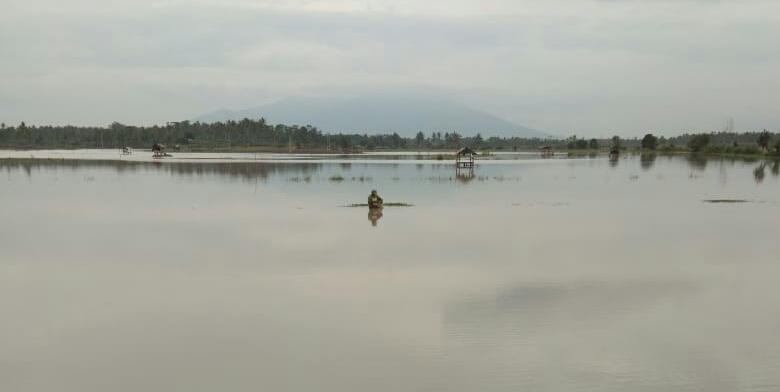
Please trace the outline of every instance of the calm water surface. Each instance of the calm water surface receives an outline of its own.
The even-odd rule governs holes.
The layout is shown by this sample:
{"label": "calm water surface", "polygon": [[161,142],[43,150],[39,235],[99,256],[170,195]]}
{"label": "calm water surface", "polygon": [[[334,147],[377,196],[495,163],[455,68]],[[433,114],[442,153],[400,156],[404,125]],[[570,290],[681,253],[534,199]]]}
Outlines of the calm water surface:
{"label": "calm water surface", "polygon": [[[133,162],[119,162],[115,152],[1,152],[0,165],[0,391],[724,391],[780,391],[780,246],[778,242],[780,187],[777,164],[628,155],[613,163],[602,157],[575,159],[537,159],[531,155],[503,156],[479,164],[472,178],[458,178],[451,163],[397,156],[344,157],[175,154],[175,159],[155,163],[138,152]],[[342,205],[363,202],[373,187],[389,202],[414,203],[414,207],[385,209],[380,217]],[[746,203],[704,203],[703,199],[745,199]],[[82,159],[29,160],[29,156]]]}

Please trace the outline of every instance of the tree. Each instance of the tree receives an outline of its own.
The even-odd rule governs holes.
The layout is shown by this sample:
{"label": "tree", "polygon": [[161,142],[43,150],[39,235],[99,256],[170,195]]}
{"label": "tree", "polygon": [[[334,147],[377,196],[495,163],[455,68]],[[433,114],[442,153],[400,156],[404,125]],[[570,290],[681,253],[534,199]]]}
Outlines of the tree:
{"label": "tree", "polygon": [[474,138],[473,140],[475,147],[481,147],[484,141],[483,138],[479,132]]}
{"label": "tree", "polygon": [[711,138],[709,134],[696,134],[689,140],[688,145],[692,152],[699,152],[710,143]]}
{"label": "tree", "polygon": [[642,149],[655,150],[656,148],[658,138],[652,134],[648,132],[644,137],[641,142]]}
{"label": "tree", "polygon": [[422,132],[418,132],[415,139],[417,144],[418,148],[421,147],[425,139],[425,137],[423,133]]}
{"label": "tree", "polygon": [[585,139],[578,139],[575,144],[575,147],[578,149],[583,150],[588,148],[588,141]]}
{"label": "tree", "polygon": [[779,140],[774,144],[775,154],[776,154],[780,155],[780,140]]}
{"label": "tree", "polygon": [[5,129],[6,126],[4,122],[2,123],[0,123],[0,129]]}
{"label": "tree", "polygon": [[621,148],[621,141],[619,136],[616,135],[612,137],[613,146],[611,147],[619,149]]}
{"label": "tree", "polygon": [[337,144],[340,148],[344,150],[349,148],[350,146],[351,148],[351,138],[346,135],[340,134],[337,137]]}
{"label": "tree", "polygon": [[589,148],[592,149],[599,149],[599,144],[597,139],[593,138],[592,138],[589,143]]}
{"label": "tree", "polygon": [[772,138],[772,136],[767,130],[763,130],[760,134],[757,140],[758,145],[762,148],[762,151],[767,151],[767,149]]}

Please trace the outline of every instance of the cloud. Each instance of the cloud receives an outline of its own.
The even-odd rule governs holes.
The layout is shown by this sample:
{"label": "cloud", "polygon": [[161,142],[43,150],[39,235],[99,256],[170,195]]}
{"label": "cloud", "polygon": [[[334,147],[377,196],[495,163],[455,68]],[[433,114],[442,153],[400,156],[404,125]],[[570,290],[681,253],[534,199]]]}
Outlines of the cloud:
{"label": "cloud", "polygon": [[603,0],[593,1],[555,0],[545,2],[497,0],[367,1],[333,0],[268,1],[116,0],[109,2],[74,0],[66,8],[54,1],[25,2],[10,0],[0,18],[0,104],[0,118],[6,122],[99,124],[113,121],[146,124],[185,118],[222,107],[244,108],[292,95],[356,94],[387,89],[432,89],[526,125],[553,132],[597,135],[653,129],[670,132],[683,129],[706,129],[733,115],[743,127],[764,128],[780,124],[767,92],[780,87],[774,75],[780,63],[780,52],[774,38],[780,35],[780,3],[760,0],[734,1]]}

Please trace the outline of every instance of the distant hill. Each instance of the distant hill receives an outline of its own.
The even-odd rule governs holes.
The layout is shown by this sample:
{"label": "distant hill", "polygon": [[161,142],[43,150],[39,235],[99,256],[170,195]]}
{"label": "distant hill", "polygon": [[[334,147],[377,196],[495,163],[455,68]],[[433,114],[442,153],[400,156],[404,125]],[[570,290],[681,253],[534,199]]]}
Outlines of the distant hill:
{"label": "distant hill", "polygon": [[325,132],[360,133],[391,133],[395,132],[404,137],[414,137],[420,130],[428,136],[431,132],[457,132],[464,136],[473,136],[480,132],[484,137],[492,136],[533,138],[531,137],[549,137],[545,133],[515,124],[485,112],[440,99],[384,97],[372,97],[353,99],[307,98],[292,98],[245,110],[220,110],[200,116],[193,120],[204,122],[264,118],[270,123],[279,123],[289,125],[312,125]]}

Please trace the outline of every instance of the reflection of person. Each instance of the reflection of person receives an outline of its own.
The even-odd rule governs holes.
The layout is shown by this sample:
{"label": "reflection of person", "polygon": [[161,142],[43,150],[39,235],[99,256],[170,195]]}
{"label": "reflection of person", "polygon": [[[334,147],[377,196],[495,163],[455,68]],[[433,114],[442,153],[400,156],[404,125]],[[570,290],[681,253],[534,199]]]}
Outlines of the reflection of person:
{"label": "reflection of person", "polygon": [[371,222],[372,226],[377,226],[378,220],[383,216],[382,209],[369,209],[368,216],[368,218]]}
{"label": "reflection of person", "polygon": [[382,207],[383,201],[383,200],[378,194],[376,190],[374,188],[374,191],[373,189],[368,197],[368,204],[369,208],[377,208]]}

